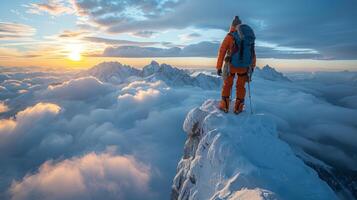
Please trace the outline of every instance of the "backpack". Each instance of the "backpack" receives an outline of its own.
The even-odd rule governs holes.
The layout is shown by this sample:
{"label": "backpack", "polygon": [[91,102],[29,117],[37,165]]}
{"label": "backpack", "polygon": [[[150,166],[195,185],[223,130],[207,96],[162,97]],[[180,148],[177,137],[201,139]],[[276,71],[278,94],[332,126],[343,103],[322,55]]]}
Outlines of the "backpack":
{"label": "backpack", "polygon": [[231,63],[233,67],[240,68],[248,68],[251,66],[253,59],[255,48],[255,35],[253,30],[248,25],[242,24],[243,25],[239,25],[238,30],[234,32],[229,33],[229,35],[233,36],[234,40],[234,44],[232,49],[231,50]]}

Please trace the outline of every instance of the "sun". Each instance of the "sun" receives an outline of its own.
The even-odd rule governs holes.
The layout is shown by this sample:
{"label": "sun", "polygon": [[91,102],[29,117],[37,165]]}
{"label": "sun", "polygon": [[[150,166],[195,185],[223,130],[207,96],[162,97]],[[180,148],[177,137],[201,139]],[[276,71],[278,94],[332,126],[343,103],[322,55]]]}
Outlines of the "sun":
{"label": "sun", "polygon": [[80,52],[76,51],[71,51],[68,57],[69,57],[70,60],[75,61],[80,61],[81,60],[81,56]]}
{"label": "sun", "polygon": [[68,58],[73,61],[80,61],[82,58],[81,54],[82,52],[82,46],[78,44],[74,44],[76,45],[69,45],[68,48],[69,55],[68,53]]}

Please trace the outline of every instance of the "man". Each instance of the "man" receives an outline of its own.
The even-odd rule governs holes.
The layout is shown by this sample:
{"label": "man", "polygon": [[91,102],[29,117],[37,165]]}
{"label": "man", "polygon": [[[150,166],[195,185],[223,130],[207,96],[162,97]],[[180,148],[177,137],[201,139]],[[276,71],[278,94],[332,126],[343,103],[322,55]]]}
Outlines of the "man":
{"label": "man", "polygon": [[222,99],[219,105],[220,109],[227,113],[229,111],[229,107],[231,92],[235,76],[237,76],[236,85],[236,99],[234,107],[234,113],[238,114],[243,111],[244,107],[244,100],[246,92],[245,87],[245,83],[250,80],[251,74],[253,71],[256,64],[256,58],[254,45],[255,37],[253,30],[249,26],[242,23],[238,16],[235,16],[231,26],[229,32],[224,39],[220,47],[218,55],[217,66],[216,64],[217,73],[220,77],[222,74],[222,69],[223,61],[225,60],[229,66],[229,73],[224,79],[223,87],[221,93]]}

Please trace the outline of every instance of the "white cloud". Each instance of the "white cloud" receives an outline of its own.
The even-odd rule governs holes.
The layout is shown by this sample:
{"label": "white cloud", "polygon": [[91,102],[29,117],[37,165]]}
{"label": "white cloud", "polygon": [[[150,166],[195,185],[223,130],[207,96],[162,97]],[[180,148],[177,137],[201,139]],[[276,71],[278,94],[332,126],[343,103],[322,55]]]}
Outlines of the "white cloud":
{"label": "white cloud", "polygon": [[149,191],[149,185],[150,171],[148,167],[136,161],[134,158],[125,156],[117,156],[107,153],[97,154],[92,152],[81,157],[76,157],[58,162],[52,161],[48,161],[43,164],[35,174],[28,174],[20,181],[13,183],[10,189],[11,195],[13,200],[30,199],[90,199],[94,198],[107,199],[125,199],[144,198],[150,196]]}
{"label": "white cloud", "polygon": [[74,9],[73,8],[69,2],[65,0],[48,0],[44,3],[31,3],[27,5],[24,6],[28,8],[27,12],[33,14],[50,13],[48,14],[55,15],[70,14],[74,13]]}
{"label": "white cloud", "polygon": [[36,106],[26,108],[24,111],[19,112],[16,116],[16,121],[21,125],[25,125],[28,123],[34,123],[40,120],[53,115],[57,115],[60,111],[61,108],[58,105],[50,103],[39,103],[35,105]]}
{"label": "white cloud", "polygon": [[[0,167],[0,178],[5,181],[0,188],[0,195],[10,188],[11,180],[16,179],[18,187],[24,188],[13,193],[13,197],[20,195],[38,195],[41,190],[50,194],[50,189],[40,184],[41,178],[48,178],[45,172],[53,173],[65,166],[73,166],[82,177],[83,188],[91,188],[77,163],[82,163],[88,152],[98,152],[95,157],[101,162],[120,155],[131,155],[138,162],[150,167],[150,175],[147,184],[148,193],[153,194],[145,199],[163,199],[169,195],[171,182],[175,173],[177,162],[181,155],[185,137],[182,127],[185,116],[190,109],[201,104],[208,98],[220,98],[220,85],[211,83],[220,80],[214,77],[189,76],[185,70],[174,70],[164,65],[159,66],[154,63],[146,69],[146,75],[151,78],[126,79],[122,82],[111,82],[110,72],[120,72],[124,76],[140,76],[143,72],[112,63],[97,67],[93,75],[101,78],[88,77],[88,73],[62,75],[42,73],[36,75],[29,73],[8,74],[5,79],[18,80],[22,82],[10,81],[2,82],[0,86],[15,90],[22,89],[30,90],[27,94],[18,94],[1,98],[12,110],[1,116],[0,131],[0,159],[4,162]],[[347,108],[342,104],[334,104],[325,98],[323,91],[318,90],[321,86],[338,84],[340,88],[345,88],[339,99],[356,94],[347,78],[335,83],[326,83],[318,78],[309,83],[315,87],[308,87],[302,84],[310,80],[288,82],[273,70],[265,69],[256,73],[251,86],[255,113],[264,113],[274,119],[282,138],[291,144],[302,148],[312,155],[333,166],[342,166],[351,169],[357,169],[356,155],[357,149],[351,138],[355,138],[357,113],[356,109]],[[116,149],[108,158],[102,158],[103,152],[112,147]],[[93,198],[102,190],[106,191],[106,187],[101,187],[88,194]],[[127,188],[122,195],[131,196],[133,191]],[[112,181],[109,176],[99,180],[105,183]],[[28,173],[40,168],[34,175]],[[133,198],[142,199],[139,193]],[[55,179],[53,185],[61,182]],[[48,166],[48,171],[43,170],[44,166]],[[31,186],[26,186],[27,181],[31,182]],[[48,160],[64,160],[48,162]],[[347,73],[349,77],[354,77]]]}
{"label": "white cloud", "polygon": [[179,35],[180,40],[183,42],[187,42],[198,38],[202,36],[201,34],[194,32],[195,33],[183,34]]}
{"label": "white cloud", "polygon": [[103,83],[97,79],[93,77],[82,77],[80,78],[71,80],[63,83],[59,85],[49,86],[47,91],[44,92],[44,95],[49,97],[52,98],[57,98],[73,100],[86,100],[94,98],[97,98],[98,95],[102,95],[107,93],[112,89],[110,85]]}
{"label": "white cloud", "polygon": [[8,111],[9,109],[7,105],[3,102],[0,101],[0,114]]}
{"label": "white cloud", "polygon": [[341,103],[348,107],[352,108],[357,109],[357,95],[353,95],[355,96],[351,96],[343,97],[340,101]]}
{"label": "white cloud", "polygon": [[118,97],[118,100],[123,100],[127,98],[130,98],[131,100],[140,101],[144,101],[148,99],[146,98],[154,98],[158,96],[160,92],[158,90],[152,89],[151,88],[147,90],[141,90],[137,92],[134,96],[126,94]]}
{"label": "white cloud", "polygon": [[36,127],[43,127],[46,122],[49,122],[54,116],[58,115],[61,109],[58,105],[50,103],[37,103],[35,106],[29,107],[22,111],[17,113],[14,118],[6,119],[1,120],[2,124],[0,127],[0,149],[8,147],[9,148],[14,148],[13,144],[20,144],[28,141],[25,141],[27,137],[33,137],[36,135],[28,135],[31,131],[36,130]]}
{"label": "white cloud", "polygon": [[6,135],[4,134],[8,134],[10,133],[14,130],[16,126],[16,122],[14,120],[8,119],[2,119],[3,120],[0,120],[1,124],[0,122],[0,137],[4,137]]}

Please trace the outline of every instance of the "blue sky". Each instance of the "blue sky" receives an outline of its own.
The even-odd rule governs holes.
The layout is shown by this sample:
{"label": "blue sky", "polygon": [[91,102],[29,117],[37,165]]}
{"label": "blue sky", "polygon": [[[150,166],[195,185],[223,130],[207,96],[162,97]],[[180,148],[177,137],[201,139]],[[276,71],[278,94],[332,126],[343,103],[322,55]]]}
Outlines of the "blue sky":
{"label": "blue sky", "polygon": [[[357,57],[357,28],[356,15],[357,2],[352,0],[280,1],[239,1],[229,0],[225,1],[205,0],[155,0],[141,1],[135,0],[125,1],[103,0],[54,0],[20,1],[2,1],[0,11],[0,65],[11,65],[10,59],[15,57],[19,60],[29,61],[21,64],[35,65],[42,62],[35,61],[50,59],[57,59],[56,64],[61,64],[60,59],[66,59],[75,51],[88,60],[93,60],[120,59],[125,57],[143,59],[149,59],[153,57],[165,58],[172,57],[182,61],[183,57],[199,58],[197,62],[208,63],[214,65],[219,44],[226,34],[234,15],[239,15],[243,22],[253,27],[257,36],[257,44],[258,64],[292,65],[303,61],[304,65],[323,66],[332,66],[343,69],[355,69]],[[181,54],[173,54],[179,49],[195,49]]]}

